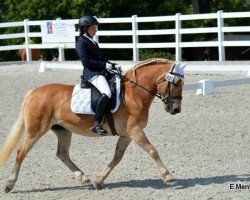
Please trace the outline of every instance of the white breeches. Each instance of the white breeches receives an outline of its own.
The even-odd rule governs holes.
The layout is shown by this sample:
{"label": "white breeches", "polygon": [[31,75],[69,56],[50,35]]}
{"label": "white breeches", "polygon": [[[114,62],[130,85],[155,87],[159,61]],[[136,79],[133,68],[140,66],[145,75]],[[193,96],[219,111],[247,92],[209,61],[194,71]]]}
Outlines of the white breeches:
{"label": "white breeches", "polygon": [[103,75],[97,75],[99,76],[95,76],[89,80],[88,81],[94,85],[103,95],[103,93],[106,94],[110,99],[111,97],[111,90],[107,80],[106,79]]}

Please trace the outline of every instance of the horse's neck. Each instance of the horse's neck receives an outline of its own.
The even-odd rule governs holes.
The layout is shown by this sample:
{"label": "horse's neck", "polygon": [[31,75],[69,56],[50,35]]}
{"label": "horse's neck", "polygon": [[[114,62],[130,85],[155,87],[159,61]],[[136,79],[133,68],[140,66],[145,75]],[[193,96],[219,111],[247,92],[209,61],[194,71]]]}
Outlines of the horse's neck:
{"label": "horse's neck", "polygon": [[138,83],[151,91],[155,93],[157,92],[157,87],[156,82],[157,84],[157,79],[161,76],[166,73],[167,70],[165,66],[161,64],[155,65],[142,67],[139,72],[139,70],[138,69],[137,77]]}
{"label": "horse's neck", "polygon": [[[130,81],[131,80],[141,86],[132,85],[135,87],[130,88],[132,89],[134,94],[137,101],[141,101],[145,103],[146,104],[150,104],[155,96],[151,94],[156,94],[157,92],[157,87],[156,83],[158,78],[167,71],[166,67],[163,66],[165,65],[156,65],[158,64],[151,66],[146,66],[140,67],[140,68],[130,72],[127,77]],[[143,88],[146,88],[144,90],[139,86],[145,87]]]}

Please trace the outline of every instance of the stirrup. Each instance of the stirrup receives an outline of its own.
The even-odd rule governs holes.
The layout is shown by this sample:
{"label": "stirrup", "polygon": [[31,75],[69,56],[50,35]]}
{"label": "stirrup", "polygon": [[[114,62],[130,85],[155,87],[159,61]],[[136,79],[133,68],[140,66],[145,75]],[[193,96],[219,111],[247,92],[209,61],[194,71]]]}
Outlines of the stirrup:
{"label": "stirrup", "polygon": [[107,136],[108,132],[104,129],[103,128],[101,125],[102,124],[96,123],[94,123],[93,128],[92,126],[91,131],[98,134],[99,135],[103,136]]}

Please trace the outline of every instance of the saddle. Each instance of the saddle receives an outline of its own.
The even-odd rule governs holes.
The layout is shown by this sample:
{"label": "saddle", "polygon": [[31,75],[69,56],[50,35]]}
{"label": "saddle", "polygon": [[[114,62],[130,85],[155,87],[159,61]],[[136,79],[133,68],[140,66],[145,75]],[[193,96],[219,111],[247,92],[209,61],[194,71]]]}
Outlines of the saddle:
{"label": "saddle", "polygon": [[[81,76],[81,84],[79,84],[75,85],[72,96],[71,103],[71,109],[74,113],[79,114],[89,114],[93,115],[95,114],[97,105],[99,100],[102,96],[98,89],[96,89],[94,85],[93,85],[87,81],[85,81]],[[105,119],[110,127],[111,131],[113,135],[117,135],[114,125],[114,121],[112,113],[116,112],[118,109],[120,105],[121,99],[121,93],[122,95],[120,81],[121,79],[119,75],[117,74],[110,73],[104,77],[108,78],[107,79],[111,90],[112,95],[110,103],[105,113]]]}
{"label": "saddle", "polygon": [[[120,104],[121,92],[119,91],[118,93],[118,91],[120,87],[120,77],[117,76],[119,75],[109,73],[109,74],[105,76],[107,78],[111,91],[112,94],[110,103],[109,108],[109,110],[116,111],[117,104]],[[99,101],[99,100],[102,96],[101,92],[92,84],[89,82],[84,80],[82,76],[81,77],[81,88],[86,89],[90,89],[91,91],[91,110],[92,108],[93,112],[96,112],[96,107]]]}

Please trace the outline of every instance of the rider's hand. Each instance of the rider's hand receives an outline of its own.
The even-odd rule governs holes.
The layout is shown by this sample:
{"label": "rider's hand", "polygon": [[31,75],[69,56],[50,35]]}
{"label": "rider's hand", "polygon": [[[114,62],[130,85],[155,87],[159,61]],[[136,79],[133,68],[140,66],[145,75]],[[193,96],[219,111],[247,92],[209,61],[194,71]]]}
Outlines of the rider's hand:
{"label": "rider's hand", "polygon": [[121,70],[121,66],[115,63],[106,63],[106,69],[109,70],[115,70],[120,71]]}
{"label": "rider's hand", "polygon": [[106,63],[106,69],[108,70],[112,70],[113,68],[113,64],[111,63]]}
{"label": "rider's hand", "polygon": [[121,70],[121,66],[115,63],[113,63],[112,66],[114,70],[120,71]]}

